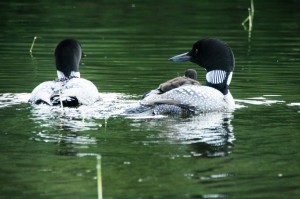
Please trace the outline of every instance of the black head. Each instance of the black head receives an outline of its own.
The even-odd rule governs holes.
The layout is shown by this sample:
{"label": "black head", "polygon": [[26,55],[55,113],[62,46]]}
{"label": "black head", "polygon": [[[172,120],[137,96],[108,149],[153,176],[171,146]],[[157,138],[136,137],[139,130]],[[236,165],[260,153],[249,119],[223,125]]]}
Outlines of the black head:
{"label": "black head", "polygon": [[185,77],[186,77],[196,80],[197,80],[197,74],[196,70],[192,69],[188,69],[185,71],[185,75],[184,73]]}
{"label": "black head", "polygon": [[55,62],[57,70],[62,72],[65,76],[66,77],[70,77],[72,71],[77,72],[79,72],[79,63],[83,54],[82,52],[80,43],[76,40],[72,39],[66,39],[62,41],[56,46],[55,53],[54,52],[55,58]]}
{"label": "black head", "polygon": [[235,63],[234,62],[234,57],[233,53],[228,45],[224,42],[217,39],[205,39],[197,41],[195,44],[194,42],[193,48],[189,52],[178,55],[170,58],[171,61],[180,62],[190,61],[197,64],[206,69],[207,73],[206,74],[206,85],[217,89],[225,95],[228,93],[228,87],[231,81],[232,75],[234,68]]}
{"label": "black head", "polygon": [[181,62],[190,61],[199,65],[207,70],[207,72],[214,70],[222,70],[228,72],[232,72],[234,68],[234,56],[232,52],[230,47],[224,42],[220,40],[216,39],[204,39],[196,42],[193,46],[192,50],[186,53],[175,56],[169,59],[172,61],[179,62]]}

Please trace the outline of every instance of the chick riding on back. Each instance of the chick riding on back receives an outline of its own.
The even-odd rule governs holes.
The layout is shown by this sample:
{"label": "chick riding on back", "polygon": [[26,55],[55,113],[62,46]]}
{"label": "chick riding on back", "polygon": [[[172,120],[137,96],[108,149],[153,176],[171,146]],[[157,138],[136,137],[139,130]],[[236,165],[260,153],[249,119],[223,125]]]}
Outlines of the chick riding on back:
{"label": "chick riding on back", "polygon": [[232,110],[235,105],[233,98],[228,88],[232,77],[234,66],[234,57],[230,47],[223,41],[216,39],[203,39],[194,43],[192,50],[182,54],[170,58],[171,61],[178,62],[183,62],[190,61],[206,69],[206,85],[199,85],[189,84],[180,86],[163,93],[159,93],[151,92],[146,95],[144,99],[140,101],[140,106],[132,108],[127,111],[128,114],[149,114],[153,115],[164,114],[201,113],[208,112],[225,111]]}

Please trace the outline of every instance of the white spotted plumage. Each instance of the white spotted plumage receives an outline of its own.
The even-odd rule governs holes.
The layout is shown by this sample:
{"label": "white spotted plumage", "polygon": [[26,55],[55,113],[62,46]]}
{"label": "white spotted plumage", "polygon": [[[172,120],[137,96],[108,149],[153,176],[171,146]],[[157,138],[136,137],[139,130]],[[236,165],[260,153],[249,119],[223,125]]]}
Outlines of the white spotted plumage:
{"label": "white spotted plumage", "polygon": [[226,102],[223,94],[218,90],[208,86],[190,85],[186,85],[179,87],[162,94],[152,95],[145,98],[141,101],[141,104],[146,106],[151,105],[163,103],[164,104],[176,105],[180,107],[184,107],[196,112],[204,112],[223,111],[228,109],[228,102]]}

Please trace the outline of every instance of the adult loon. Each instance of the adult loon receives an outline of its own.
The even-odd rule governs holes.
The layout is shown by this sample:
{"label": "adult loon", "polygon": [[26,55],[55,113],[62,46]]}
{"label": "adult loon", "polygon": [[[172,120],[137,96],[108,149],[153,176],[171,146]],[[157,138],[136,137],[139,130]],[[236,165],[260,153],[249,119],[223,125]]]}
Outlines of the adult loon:
{"label": "adult loon", "polygon": [[58,44],[55,50],[54,57],[55,55],[55,63],[57,71],[57,79],[53,81],[47,81],[40,84],[33,90],[30,97],[29,102],[33,104],[47,104],[53,106],[58,105],[62,105],[66,107],[76,107],[80,105],[90,105],[101,99],[97,88],[91,81],[81,78],[80,79],[79,65],[82,55],[83,55],[80,43],[76,40],[72,39],[65,39]]}
{"label": "adult loon", "polygon": [[169,60],[176,62],[183,62],[190,61],[206,69],[206,84],[204,85],[186,84],[163,93],[150,93],[141,101],[139,106],[128,110],[127,113],[143,113],[155,115],[163,114],[199,113],[232,110],[235,105],[234,100],[228,88],[231,81],[235,63],[233,53],[230,47],[224,42],[220,40],[212,38],[199,40],[195,43],[190,51],[170,58]]}

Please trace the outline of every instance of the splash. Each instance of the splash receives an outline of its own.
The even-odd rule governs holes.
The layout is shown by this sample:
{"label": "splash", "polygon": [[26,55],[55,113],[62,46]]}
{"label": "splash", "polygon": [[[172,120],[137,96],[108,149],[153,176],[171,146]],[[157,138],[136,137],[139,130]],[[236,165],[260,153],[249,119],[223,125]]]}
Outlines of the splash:
{"label": "splash", "polygon": [[5,94],[0,94],[0,108],[4,108],[19,104],[26,103],[27,103],[30,97],[30,93],[3,93]]}
{"label": "splash", "polygon": [[[3,94],[0,94],[0,108],[6,108],[22,104],[29,104],[26,108],[30,108],[31,115],[29,117],[36,123],[41,127],[45,128],[58,127],[58,129],[66,129],[74,131],[96,130],[100,127],[107,125],[107,120],[112,117],[116,117],[123,113],[126,108],[137,102],[134,100],[130,100],[135,97],[135,96],[118,93],[100,93],[102,100],[90,106],[83,105],[77,108],[72,108],[64,107],[63,112],[60,106],[49,106],[44,104],[38,105],[30,105],[28,101],[30,97],[30,93],[7,93]],[[104,120],[103,124],[95,120]]]}
{"label": "splash", "polygon": [[258,105],[262,105],[269,106],[273,104],[282,104],[286,102],[282,100],[270,99],[267,98],[271,97],[276,97],[281,95],[265,95],[258,97],[254,97],[243,99],[237,99],[234,101],[238,103],[238,107],[241,106],[243,107],[243,104]]}

